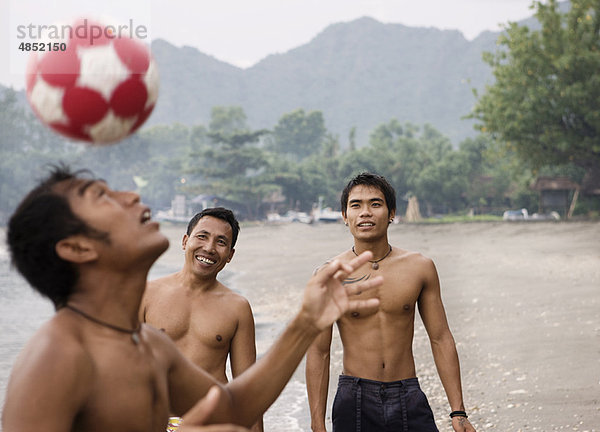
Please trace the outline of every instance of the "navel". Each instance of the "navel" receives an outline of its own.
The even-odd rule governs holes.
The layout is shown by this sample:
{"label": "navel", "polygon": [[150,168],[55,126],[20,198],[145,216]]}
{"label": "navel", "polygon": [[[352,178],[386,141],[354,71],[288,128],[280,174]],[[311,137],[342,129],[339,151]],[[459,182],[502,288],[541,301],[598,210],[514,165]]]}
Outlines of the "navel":
{"label": "navel", "polygon": [[218,334],[216,336],[216,340],[220,342],[222,341],[222,336]]}
{"label": "navel", "polygon": [[405,311],[409,311],[411,308],[409,304],[405,304],[403,307],[403,308]]}
{"label": "navel", "polygon": [[385,363],[382,363],[382,369],[386,368],[385,367]]}
{"label": "navel", "polygon": [[358,312],[352,312],[351,315],[352,317],[356,318],[360,316],[360,313]]}

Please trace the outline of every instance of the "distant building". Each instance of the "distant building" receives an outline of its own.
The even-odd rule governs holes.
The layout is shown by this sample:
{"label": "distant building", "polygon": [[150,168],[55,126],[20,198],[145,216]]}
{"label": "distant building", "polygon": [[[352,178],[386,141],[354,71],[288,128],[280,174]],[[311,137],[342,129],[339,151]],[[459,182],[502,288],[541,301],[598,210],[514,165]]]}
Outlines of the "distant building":
{"label": "distant building", "polygon": [[567,177],[538,177],[531,188],[539,192],[539,206],[538,213],[545,214],[554,211],[558,212],[561,217],[568,218],[572,215],[573,209],[579,193],[580,186]]}

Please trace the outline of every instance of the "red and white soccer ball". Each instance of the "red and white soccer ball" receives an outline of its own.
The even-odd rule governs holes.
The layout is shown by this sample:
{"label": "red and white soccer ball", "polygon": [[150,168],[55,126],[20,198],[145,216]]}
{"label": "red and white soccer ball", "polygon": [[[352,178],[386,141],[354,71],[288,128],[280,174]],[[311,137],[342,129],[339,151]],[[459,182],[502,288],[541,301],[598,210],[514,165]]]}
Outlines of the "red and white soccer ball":
{"label": "red and white soccer ball", "polygon": [[[96,20],[84,18],[75,21],[70,26],[73,31],[62,32],[67,36],[61,40],[52,39],[44,46],[45,50],[32,53],[28,63],[26,82],[27,97],[34,111],[41,121],[64,136],[97,144],[112,144],[131,134],[143,124],[152,112],[158,97],[159,80],[157,67],[148,47],[139,40],[113,33],[112,29],[119,27],[107,25]],[[96,27],[103,29],[100,37]],[[98,37],[91,37],[92,29],[97,30],[93,33]],[[81,30],[87,25],[88,31]],[[69,28],[56,26],[61,29]]]}

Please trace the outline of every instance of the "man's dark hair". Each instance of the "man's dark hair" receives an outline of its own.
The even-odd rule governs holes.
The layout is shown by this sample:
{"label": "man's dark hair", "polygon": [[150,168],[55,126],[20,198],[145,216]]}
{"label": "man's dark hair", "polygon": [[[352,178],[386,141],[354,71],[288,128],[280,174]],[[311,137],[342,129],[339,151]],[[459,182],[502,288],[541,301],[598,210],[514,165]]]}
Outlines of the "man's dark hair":
{"label": "man's dark hair", "polygon": [[236,243],[240,229],[239,223],[235,217],[234,213],[230,210],[222,207],[216,207],[212,208],[207,208],[196,214],[190,221],[187,228],[187,235],[190,235],[200,219],[206,216],[211,216],[222,220],[226,222],[231,226],[232,232],[232,240],[231,249],[233,249]]}
{"label": "man's dark hair", "polygon": [[391,215],[391,212],[396,210],[396,201],[395,190],[383,176],[367,172],[364,172],[351,179],[342,192],[341,197],[341,210],[344,215],[346,214],[349,194],[354,187],[362,185],[378,189],[383,193],[388,210],[388,216]]}
{"label": "man's dark hair", "polygon": [[84,175],[91,177],[91,173],[86,170],[72,171],[67,165],[52,166],[50,174],[37,185],[21,202],[9,220],[7,231],[7,242],[11,255],[12,264],[38,292],[49,298],[57,309],[65,305],[79,277],[77,266],[60,258],[55,248],[59,241],[73,235],[82,234],[104,239],[108,238],[106,233],[101,233],[93,229],[73,213],[66,195],[58,190],[57,185],[63,182],[73,182]]}

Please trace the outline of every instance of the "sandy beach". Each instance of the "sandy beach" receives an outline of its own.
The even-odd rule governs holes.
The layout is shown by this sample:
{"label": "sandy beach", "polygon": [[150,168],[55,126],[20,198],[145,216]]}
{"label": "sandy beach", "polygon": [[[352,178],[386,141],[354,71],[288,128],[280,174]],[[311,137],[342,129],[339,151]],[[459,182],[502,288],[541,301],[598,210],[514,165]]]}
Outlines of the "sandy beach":
{"label": "sandy beach", "polygon": [[[478,431],[600,431],[600,222],[551,223],[547,222],[509,223],[484,223],[423,225],[401,224],[390,226],[390,241],[395,246],[419,251],[433,259],[438,268],[447,315],[456,341],[461,361],[465,405]],[[259,357],[266,351],[299,307],[305,282],[315,267],[352,245],[347,229],[343,224],[306,225],[296,224],[243,226],[233,260],[222,273],[222,281],[248,298],[255,314]],[[30,334],[52,311],[49,303],[28,292],[23,294],[23,282],[18,288],[3,287],[0,321],[2,325],[1,366],[2,397],[12,361]],[[303,362],[280,397],[265,415],[265,430],[271,432],[310,431]],[[414,346],[418,377],[433,409],[440,431],[451,431],[446,398],[434,367],[428,340],[418,316]],[[163,225],[162,230],[171,238],[171,246],[152,269],[151,278],[177,270],[182,264],[181,240],[183,225]],[[338,336],[334,333],[328,418],[341,364],[341,347]],[[10,274],[2,276],[4,284],[17,285]],[[1,274],[8,273],[5,250]]]}
{"label": "sandy beach", "polygon": [[[600,223],[583,222],[561,223],[487,223],[423,225],[401,224],[390,226],[390,240],[393,245],[419,251],[433,259],[437,265],[449,322],[456,340],[461,360],[465,403],[477,431],[600,431]],[[344,225],[316,225],[288,224],[272,226],[251,226],[242,228],[234,259],[227,268],[231,272],[228,283],[248,298],[256,315],[258,353],[264,353],[300,305],[304,284],[313,269],[352,244]],[[291,382],[265,416],[265,431],[310,431],[304,381],[304,364],[300,365]],[[451,431],[446,398],[434,366],[427,336],[418,316],[414,348],[420,382],[432,405],[440,431]],[[164,225],[163,230],[173,239],[172,246],[158,263],[167,267],[181,261],[180,239],[182,227]],[[328,418],[341,364],[341,346],[336,333],[332,348],[332,364]]]}

